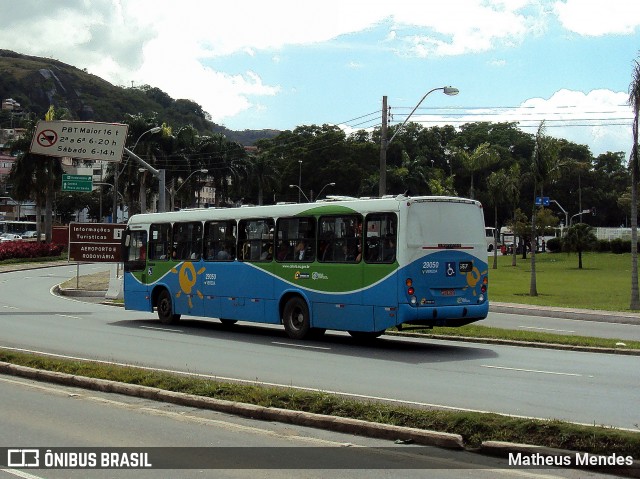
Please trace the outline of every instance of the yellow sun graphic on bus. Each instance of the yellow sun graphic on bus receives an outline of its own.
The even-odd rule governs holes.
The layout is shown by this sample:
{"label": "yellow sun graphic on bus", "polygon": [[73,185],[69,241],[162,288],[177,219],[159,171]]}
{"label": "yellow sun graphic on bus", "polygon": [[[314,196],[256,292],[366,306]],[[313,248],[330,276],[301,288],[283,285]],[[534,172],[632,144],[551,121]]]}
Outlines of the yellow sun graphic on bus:
{"label": "yellow sun graphic on bus", "polygon": [[474,266],[471,271],[466,274],[466,279],[468,286],[473,289],[473,294],[475,297],[476,293],[475,287],[482,277],[484,275],[487,273],[487,269],[481,273],[478,268]]}
{"label": "yellow sun graphic on bus", "polygon": [[[176,293],[176,298],[179,298],[183,293],[187,295],[189,309],[193,307],[191,299],[192,290],[197,282],[197,276],[201,274],[205,271],[204,267],[201,268],[196,272],[195,268],[192,262],[184,262],[178,270],[172,267],[171,272],[178,274],[179,283],[181,290]],[[195,290],[197,295],[201,299],[203,299],[203,295],[199,290]]]}

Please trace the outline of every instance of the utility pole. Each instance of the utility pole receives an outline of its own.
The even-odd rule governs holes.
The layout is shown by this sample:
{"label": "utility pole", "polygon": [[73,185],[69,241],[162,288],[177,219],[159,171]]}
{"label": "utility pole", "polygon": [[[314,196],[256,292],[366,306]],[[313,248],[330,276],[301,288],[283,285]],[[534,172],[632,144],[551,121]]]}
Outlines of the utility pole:
{"label": "utility pole", "polygon": [[381,136],[380,159],[379,186],[379,196],[381,197],[386,194],[386,164],[387,142],[388,123],[387,116],[387,96],[385,95],[382,100],[382,117]]}

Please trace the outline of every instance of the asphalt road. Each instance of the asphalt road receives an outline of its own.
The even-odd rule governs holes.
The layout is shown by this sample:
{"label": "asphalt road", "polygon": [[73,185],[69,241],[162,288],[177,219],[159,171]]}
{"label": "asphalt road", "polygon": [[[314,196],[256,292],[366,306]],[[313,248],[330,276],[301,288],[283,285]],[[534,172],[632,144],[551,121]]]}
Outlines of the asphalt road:
{"label": "asphalt road", "polygon": [[0,274],[0,345],[67,356],[116,362],[234,379],[337,392],[357,397],[391,400],[413,405],[436,406],[495,412],[531,417],[554,418],[589,424],[601,424],[633,429],[639,429],[640,415],[637,406],[640,402],[640,357],[475,344],[408,338],[385,338],[370,346],[356,345],[346,334],[329,334],[321,341],[296,342],[288,339],[281,328],[240,324],[228,331],[215,321],[186,320],[175,326],[162,326],[151,313],[129,312],[116,307],[80,302],[50,295],[50,288],[76,274],[74,266]]}
{"label": "asphalt road", "polygon": [[[0,479],[26,478],[30,479],[147,477],[152,478],[194,477],[237,478],[322,478],[331,477],[356,478],[457,478],[463,476],[479,479],[500,478],[560,478],[607,477],[582,471],[568,469],[546,470],[517,470],[503,459],[483,456],[471,452],[410,445],[396,445],[392,441],[373,439],[277,423],[251,420],[216,412],[160,403],[148,400],[54,385],[0,375],[0,402],[4,406],[0,418],[0,448],[38,449],[41,465],[46,450],[83,452],[94,451],[99,455],[111,448],[128,448],[129,452],[148,452],[148,463],[157,468],[131,471],[107,470],[34,469],[0,466]],[[187,468],[177,470],[178,463]],[[156,469],[163,466],[172,469]]]}

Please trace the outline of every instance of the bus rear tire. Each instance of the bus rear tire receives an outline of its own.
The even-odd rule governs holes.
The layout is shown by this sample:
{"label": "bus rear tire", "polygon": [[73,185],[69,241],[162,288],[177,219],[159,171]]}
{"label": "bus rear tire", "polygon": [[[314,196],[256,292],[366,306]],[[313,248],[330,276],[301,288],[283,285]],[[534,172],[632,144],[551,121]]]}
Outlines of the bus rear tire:
{"label": "bus rear tire", "polygon": [[161,323],[166,324],[173,324],[177,323],[180,319],[181,315],[173,313],[173,307],[172,303],[171,294],[166,290],[161,291],[158,297],[157,308],[158,316]]}
{"label": "bus rear tire", "polygon": [[237,323],[237,320],[229,319],[219,318],[220,321],[224,327],[230,327]]}
{"label": "bus rear tire", "polygon": [[288,336],[293,339],[304,339],[311,332],[309,312],[306,302],[300,296],[290,298],[285,305],[283,312],[283,325]]}

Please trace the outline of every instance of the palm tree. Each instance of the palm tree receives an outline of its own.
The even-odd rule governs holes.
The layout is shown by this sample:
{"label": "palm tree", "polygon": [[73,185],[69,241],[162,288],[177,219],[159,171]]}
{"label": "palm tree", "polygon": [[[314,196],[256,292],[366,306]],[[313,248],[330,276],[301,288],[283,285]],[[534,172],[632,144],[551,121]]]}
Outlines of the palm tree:
{"label": "palm tree", "polygon": [[[534,182],[534,200],[539,188],[539,194],[541,198],[544,193],[544,185],[558,176],[562,165],[558,160],[557,144],[545,134],[545,122],[542,120],[536,133],[534,150],[531,163]],[[530,296],[537,296],[535,252],[536,248],[536,211],[537,207],[534,201],[532,214],[531,231],[531,269]]]}
{"label": "palm tree", "polygon": [[474,200],[474,174],[497,163],[500,158],[498,154],[490,144],[485,142],[474,149],[472,153],[469,153],[463,149],[458,148],[456,151],[462,162],[463,167],[469,172],[471,178],[470,187],[470,198]]}
{"label": "palm tree", "polygon": [[637,243],[638,239],[637,228],[637,213],[639,164],[638,155],[638,132],[640,112],[640,63],[636,59],[632,76],[632,81],[629,88],[629,103],[633,108],[634,112],[633,129],[633,143],[630,160],[631,178],[631,252],[632,260],[631,291],[630,310],[636,310],[640,309],[640,296],[638,286],[638,254]]}
{"label": "palm tree", "polygon": [[[53,206],[55,194],[61,188],[62,170],[60,158],[40,155],[29,153],[31,141],[36,128],[36,122],[31,122],[27,127],[27,131],[24,136],[11,144],[11,151],[19,154],[11,170],[10,177],[15,186],[13,196],[18,200],[35,199],[37,224],[40,225],[41,209],[45,206],[44,225],[45,238],[48,243],[52,238],[52,228]],[[65,110],[56,112],[52,105],[45,116],[45,121],[52,121],[58,119],[65,119],[69,113]]]}
{"label": "palm tree", "polygon": [[562,244],[564,249],[569,252],[574,251],[578,253],[579,263],[578,269],[583,269],[582,252],[590,249],[597,243],[597,239],[593,231],[593,227],[584,223],[577,223],[568,228],[566,235],[563,240]]}
{"label": "palm tree", "polygon": [[264,189],[276,184],[279,177],[279,173],[275,165],[274,159],[268,153],[264,153],[248,157],[249,168],[250,176],[255,183],[257,183],[258,189],[258,204],[261,205],[263,204]]}
{"label": "palm tree", "polygon": [[499,170],[499,171],[491,173],[487,179],[487,183],[490,200],[494,207],[495,231],[493,253],[493,269],[497,269],[497,235],[499,230],[498,227],[498,206],[506,201],[507,197],[507,184],[509,180],[508,174],[503,170]]}

